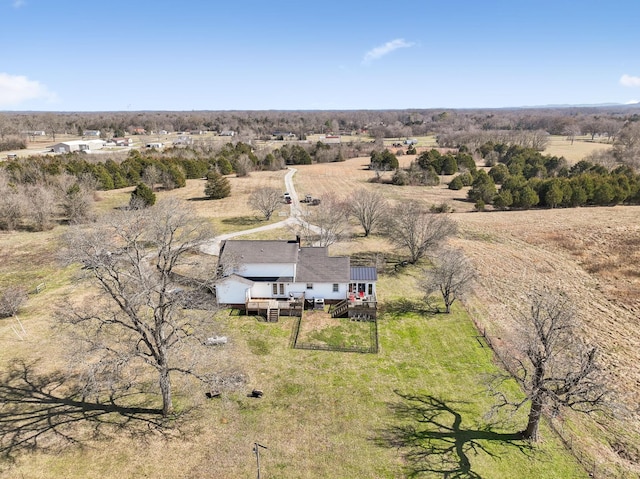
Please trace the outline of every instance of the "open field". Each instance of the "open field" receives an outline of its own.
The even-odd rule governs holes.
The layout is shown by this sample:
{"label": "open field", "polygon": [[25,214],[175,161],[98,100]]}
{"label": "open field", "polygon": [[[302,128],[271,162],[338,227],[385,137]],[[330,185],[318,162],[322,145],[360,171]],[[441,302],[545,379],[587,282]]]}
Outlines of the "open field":
{"label": "open field", "polygon": [[[412,304],[421,297],[416,288],[417,269],[406,268],[400,275],[381,275],[377,290],[386,310],[380,321],[381,354],[367,355],[290,350],[288,346],[292,326],[290,318],[275,324],[258,323],[252,318],[222,316],[219,326],[231,339],[229,351],[241,364],[248,377],[246,388],[206,402],[202,390],[176,400],[200,405],[162,433],[139,415],[132,419],[125,430],[92,420],[72,426],[69,433],[81,443],[71,447],[55,437],[43,441],[52,450],[18,455],[16,464],[0,467],[8,477],[42,478],[129,477],[249,477],[255,474],[255,458],[250,451],[254,441],[270,447],[261,457],[264,477],[399,477],[443,461],[461,473],[489,478],[560,478],[587,477],[545,424],[542,443],[530,449],[509,435],[524,425],[521,415],[503,424],[492,424],[482,417],[492,404],[483,386],[483,375],[494,370],[491,352],[480,340],[463,310],[456,308],[453,316],[424,316],[404,309],[404,297]],[[450,203],[461,232],[452,242],[464,249],[475,265],[480,278],[474,295],[467,305],[475,321],[485,328],[499,348],[509,342],[515,312],[525,304],[527,291],[534,285],[562,285],[579,306],[584,336],[599,344],[621,398],[634,408],[640,389],[638,319],[640,279],[637,246],[640,242],[640,207],[588,208],[562,210],[474,213],[472,204],[464,201],[465,191],[448,191],[445,179],[439,187],[400,187],[368,183],[374,173],[364,168],[369,158],[358,158],[339,163],[298,166],[294,180],[299,195],[333,193],[346,197],[360,187],[381,189],[393,202],[416,198],[428,204]],[[82,292],[83,285],[70,281],[72,269],[61,270],[54,258],[62,227],[43,233],[10,233],[0,235],[0,285],[48,283],[43,293],[32,295],[20,319],[30,336],[19,341],[10,320],[0,320],[0,363],[6,371],[12,358],[41,361],[31,371],[39,379],[63,366],[58,333],[53,329],[52,306]],[[564,425],[577,448],[596,462],[600,476],[638,477],[640,452],[631,445],[639,443],[640,422],[636,411],[623,422],[616,422],[603,429],[580,417],[566,416]],[[186,188],[158,194],[183,197],[221,233],[265,224],[245,207],[249,193],[260,186],[282,187],[284,172],[268,172],[232,179],[232,197],[218,201],[201,201],[204,181],[189,180]],[[422,452],[440,432],[434,423],[416,425],[416,436],[399,436],[400,426],[416,423],[413,414],[435,409],[443,423],[453,426],[456,416],[461,422],[444,436],[464,454],[422,456],[422,461],[414,464],[405,456],[421,437]],[[356,238],[331,246],[331,254],[390,254],[388,243],[380,237]],[[128,191],[101,192],[97,208],[104,211],[128,202]],[[266,391],[262,400],[245,397],[252,387]],[[291,232],[275,229],[264,236],[285,237]],[[443,477],[442,473],[433,472],[423,477]],[[407,164],[412,158],[404,155],[399,161]]]}
{"label": "open field", "polygon": [[589,137],[583,136],[577,137],[573,143],[564,136],[551,136],[548,144],[546,148],[542,153],[546,155],[564,156],[571,165],[579,161],[589,154],[597,151],[606,150],[610,150],[613,146],[609,143],[605,143],[596,141],[592,142]]}

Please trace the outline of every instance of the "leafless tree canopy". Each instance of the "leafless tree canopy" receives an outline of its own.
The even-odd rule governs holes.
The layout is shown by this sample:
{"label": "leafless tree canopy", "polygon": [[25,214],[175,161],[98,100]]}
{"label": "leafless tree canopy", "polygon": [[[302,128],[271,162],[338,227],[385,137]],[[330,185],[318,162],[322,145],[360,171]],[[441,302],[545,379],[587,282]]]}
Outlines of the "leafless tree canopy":
{"label": "leafless tree canopy", "polygon": [[13,287],[7,287],[0,291],[0,318],[10,317],[16,314],[24,303],[28,298],[26,290],[21,287],[11,286]]}
{"label": "leafless tree canopy", "polygon": [[535,291],[530,294],[531,300],[529,312],[521,317],[522,328],[516,343],[513,369],[525,392],[525,400],[518,402],[511,401],[499,392],[500,402],[497,407],[509,406],[518,409],[526,404],[530,404],[527,426],[522,433],[525,438],[537,440],[539,422],[544,412],[552,414],[558,412],[561,406],[588,413],[603,409],[607,404],[608,396],[604,374],[597,360],[597,348],[585,344],[577,334],[575,311],[570,299],[561,291]]}
{"label": "leafless tree canopy", "polygon": [[462,299],[470,290],[475,277],[475,272],[473,266],[467,259],[462,251],[458,249],[447,248],[443,248],[436,251],[432,257],[433,267],[424,271],[424,279],[421,285],[427,296],[437,291],[441,294],[445,307],[445,312],[450,313],[451,305],[458,299]]}
{"label": "leafless tree canopy", "polygon": [[186,205],[175,200],[169,200],[147,209],[118,211],[89,227],[73,227],[67,237],[66,262],[84,264],[84,270],[99,288],[101,295],[89,297],[82,306],[63,314],[63,319],[73,325],[73,330],[87,347],[87,366],[91,365],[91,377],[108,377],[125,369],[140,370],[149,367],[156,369],[163,404],[162,411],[165,416],[172,411],[172,396],[171,377],[174,371],[198,375],[198,358],[204,356],[199,349],[204,342],[207,326],[204,315],[185,309],[193,306],[191,298],[205,286],[210,286],[205,278],[198,285],[185,280],[182,272],[199,259],[192,254],[198,245],[211,234],[192,214]]}
{"label": "leafless tree canopy", "polygon": [[427,212],[420,203],[414,201],[397,205],[389,214],[386,223],[386,233],[388,240],[397,246],[408,251],[410,258],[410,263],[414,264],[422,258],[429,251],[437,247],[448,237],[456,233],[457,227],[454,221],[446,214],[439,214]]}
{"label": "leafless tree canopy", "polygon": [[379,192],[366,189],[363,188],[355,192],[349,201],[348,206],[350,214],[357,219],[360,224],[363,228],[365,237],[369,235],[375,228],[381,224],[387,214],[388,206],[384,197]]}
{"label": "leafless tree canopy", "polygon": [[347,207],[344,201],[332,194],[325,194],[320,199],[320,204],[312,206],[307,206],[305,213],[305,219],[307,223],[303,230],[302,234],[309,243],[315,243],[321,246],[328,246],[342,239],[346,234],[349,226],[348,221],[348,214]]}
{"label": "leafless tree canopy", "polygon": [[283,199],[282,195],[278,189],[271,187],[264,187],[266,188],[261,188],[252,192],[248,199],[248,203],[251,208],[258,211],[263,214],[266,220],[269,220],[273,214],[282,204]]}

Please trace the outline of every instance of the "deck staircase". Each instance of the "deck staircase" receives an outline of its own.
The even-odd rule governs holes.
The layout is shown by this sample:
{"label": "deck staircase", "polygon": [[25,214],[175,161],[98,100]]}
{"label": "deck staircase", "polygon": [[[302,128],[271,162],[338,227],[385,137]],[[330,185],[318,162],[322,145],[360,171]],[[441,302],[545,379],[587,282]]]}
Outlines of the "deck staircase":
{"label": "deck staircase", "polygon": [[278,322],[279,318],[279,308],[275,307],[277,308],[271,308],[267,310],[267,313],[266,318],[268,322]]}
{"label": "deck staircase", "polygon": [[347,312],[348,312],[349,304],[347,300],[343,300],[333,306],[331,310],[331,317],[335,318],[340,317],[344,317]]}

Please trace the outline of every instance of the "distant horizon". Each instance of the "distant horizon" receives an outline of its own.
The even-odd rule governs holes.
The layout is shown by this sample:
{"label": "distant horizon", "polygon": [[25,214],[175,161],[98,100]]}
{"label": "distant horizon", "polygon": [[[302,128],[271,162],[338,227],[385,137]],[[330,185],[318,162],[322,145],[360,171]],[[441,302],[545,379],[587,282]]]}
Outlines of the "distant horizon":
{"label": "distant horizon", "polygon": [[489,107],[462,107],[458,108],[446,107],[430,107],[384,108],[372,108],[344,109],[337,108],[331,109],[226,109],[222,110],[210,109],[180,110],[156,109],[134,110],[13,110],[0,110],[0,113],[13,114],[67,114],[76,113],[81,114],[104,113],[185,113],[212,112],[230,113],[237,112],[306,112],[310,113],[321,112],[351,112],[402,111],[409,110],[413,111],[432,110],[469,111],[504,110],[545,110],[543,109],[600,108],[618,107],[629,108],[640,107],[640,103],[635,102],[633,103],[570,104],[531,105],[523,106]]}
{"label": "distant horizon", "polygon": [[0,41],[5,47],[0,72],[0,112],[267,111],[459,110],[515,109],[583,105],[634,105],[640,98],[640,65],[636,59],[640,36],[636,23],[640,15],[640,3],[635,0],[612,0],[603,16],[601,1],[585,0],[578,5],[567,0],[541,0],[520,2],[453,0],[445,3],[432,0],[399,0],[383,9],[362,0],[347,2],[328,0],[320,6],[279,0],[264,2],[249,0],[218,4],[206,2],[178,4],[164,0],[129,2],[115,0],[109,3],[109,15],[100,5],[70,0],[62,3],[33,0],[0,0]]}

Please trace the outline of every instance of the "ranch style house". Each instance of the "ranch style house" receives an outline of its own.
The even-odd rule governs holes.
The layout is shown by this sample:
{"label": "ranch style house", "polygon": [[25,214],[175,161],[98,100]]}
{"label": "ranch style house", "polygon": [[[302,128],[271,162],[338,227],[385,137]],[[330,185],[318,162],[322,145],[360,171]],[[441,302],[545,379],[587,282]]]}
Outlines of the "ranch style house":
{"label": "ranch style house", "polygon": [[328,247],[302,247],[299,238],[295,240],[226,240],[221,244],[218,267],[221,277],[216,286],[216,297],[220,305],[239,309],[265,316],[267,320],[274,321],[284,312],[291,315],[299,315],[303,309],[324,309],[325,304],[330,305],[330,313],[335,316],[375,318],[377,271],[375,267],[363,266],[351,266],[349,256],[328,256]]}

